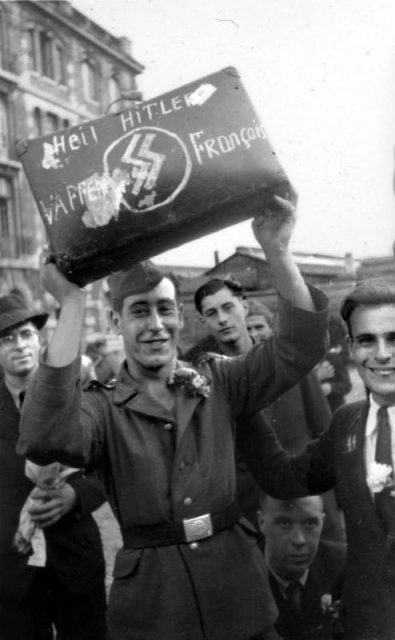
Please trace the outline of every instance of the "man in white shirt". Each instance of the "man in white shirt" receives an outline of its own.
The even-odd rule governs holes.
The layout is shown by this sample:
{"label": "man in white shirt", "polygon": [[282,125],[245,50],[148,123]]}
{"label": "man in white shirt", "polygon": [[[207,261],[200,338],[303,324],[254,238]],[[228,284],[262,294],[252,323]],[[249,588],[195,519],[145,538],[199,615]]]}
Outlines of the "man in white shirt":
{"label": "man in white shirt", "polygon": [[[367,400],[345,405],[335,412],[329,429],[316,441],[309,445],[304,453],[291,459],[286,453],[281,451],[273,433],[262,433],[260,443],[252,425],[248,435],[254,438],[255,475],[271,494],[283,499],[305,493],[316,494],[334,488],[345,519],[348,548],[348,565],[343,601],[345,625],[345,640],[393,640],[395,636],[395,504],[394,477],[395,455],[395,284],[381,280],[360,282],[344,300],[341,307],[341,315],[347,326],[351,357],[368,392]],[[277,470],[270,469],[270,478],[264,478],[266,465],[265,456],[273,458],[277,446]]]}

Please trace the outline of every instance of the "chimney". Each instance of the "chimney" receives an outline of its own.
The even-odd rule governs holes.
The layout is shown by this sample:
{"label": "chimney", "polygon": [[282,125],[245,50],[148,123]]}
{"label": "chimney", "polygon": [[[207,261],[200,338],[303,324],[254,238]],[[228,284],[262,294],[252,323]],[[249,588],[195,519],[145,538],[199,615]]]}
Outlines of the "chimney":
{"label": "chimney", "polygon": [[121,51],[124,55],[131,57],[132,53],[132,41],[128,38],[123,36],[119,38],[119,43]]}
{"label": "chimney", "polygon": [[351,252],[347,252],[344,257],[344,264],[346,275],[349,276],[354,277],[356,272],[356,265],[354,260],[353,255]]}

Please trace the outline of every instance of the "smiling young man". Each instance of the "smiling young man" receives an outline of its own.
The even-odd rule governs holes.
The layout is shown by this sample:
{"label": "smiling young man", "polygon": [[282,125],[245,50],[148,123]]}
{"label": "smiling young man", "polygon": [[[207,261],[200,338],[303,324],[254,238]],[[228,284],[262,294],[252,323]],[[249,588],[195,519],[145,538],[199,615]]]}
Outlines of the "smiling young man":
{"label": "smiling young man", "polygon": [[279,500],[262,494],[258,514],[259,527],[264,537],[260,544],[269,572],[270,585],[279,611],[276,627],[282,640],[333,640],[335,629],[331,615],[323,606],[323,602],[334,603],[340,599],[346,561],[346,547],[344,543],[326,541],[321,539],[325,515],[322,496],[312,496],[287,500]]}
{"label": "smiling young man", "polygon": [[42,282],[62,306],[58,325],[25,403],[19,450],[44,463],[59,455],[68,464],[88,464],[97,468],[107,490],[108,498],[121,527],[124,545],[116,557],[108,614],[110,640],[247,640],[253,637],[272,638],[276,612],[259,552],[241,523],[235,500],[234,424],[241,411],[258,411],[313,366],[325,349],[325,312],[315,310],[323,305],[322,293],[308,290],[290,254],[289,244],[294,224],[294,207],[286,200],[275,197],[276,214],[268,207],[254,223],[254,230],[267,255],[280,296],[281,329],[277,337],[241,358],[206,362],[200,370],[184,368],[177,360],[177,341],[184,317],[173,281],[151,263],[142,263],[109,278],[113,329],[123,336],[126,357],[115,383],[109,388],[96,384],[81,398],[75,380],[79,366],[78,347],[83,320],[85,292],[64,278],[44,252],[41,268]]}
{"label": "smiling young man", "polygon": [[[302,454],[291,459],[276,446],[274,433],[261,434],[262,440],[258,447],[258,433],[252,428],[249,434],[254,444],[256,461],[255,475],[260,482],[271,483],[270,493],[278,498],[286,499],[305,492],[316,494],[334,487],[345,519],[348,548],[348,564],[343,600],[345,640],[393,640],[395,632],[395,498],[391,492],[394,485],[395,448],[395,284],[382,280],[360,282],[342,302],[341,315],[348,328],[348,337],[351,357],[368,391],[367,400],[341,406],[334,414],[329,429]],[[276,455],[278,464],[276,472],[271,466],[270,477],[262,477],[265,466],[265,454],[269,463]],[[254,458],[248,461],[254,465]]]}

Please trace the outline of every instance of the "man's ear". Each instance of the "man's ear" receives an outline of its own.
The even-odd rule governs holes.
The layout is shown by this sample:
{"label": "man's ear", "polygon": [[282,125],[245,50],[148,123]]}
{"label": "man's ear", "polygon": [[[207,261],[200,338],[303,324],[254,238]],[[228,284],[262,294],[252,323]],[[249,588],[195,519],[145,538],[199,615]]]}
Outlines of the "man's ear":
{"label": "man's ear", "polygon": [[244,298],[242,301],[242,304],[244,309],[244,313],[245,317],[247,317],[249,310],[248,300]]}
{"label": "man's ear", "polygon": [[112,309],[111,309],[109,314],[109,318],[112,331],[117,335],[121,335],[121,318],[120,313]]}
{"label": "man's ear", "polygon": [[199,313],[199,320],[201,324],[205,327],[206,327],[206,319],[204,315],[203,317],[203,315]]}

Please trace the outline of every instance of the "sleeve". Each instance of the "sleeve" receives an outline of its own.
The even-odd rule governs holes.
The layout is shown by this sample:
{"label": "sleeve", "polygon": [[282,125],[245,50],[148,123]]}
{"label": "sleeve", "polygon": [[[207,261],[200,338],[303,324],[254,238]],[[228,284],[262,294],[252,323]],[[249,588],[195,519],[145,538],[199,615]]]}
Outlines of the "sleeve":
{"label": "sleeve", "polygon": [[92,471],[88,473],[81,472],[74,474],[67,479],[67,481],[73,488],[76,494],[76,503],[75,510],[77,517],[83,517],[90,514],[101,506],[106,501],[102,486],[97,476],[96,472]]}
{"label": "sleeve", "polygon": [[303,453],[296,455],[292,455],[286,452],[281,445],[274,431],[262,415],[257,414],[243,421],[242,428],[237,430],[237,436],[238,448],[256,481],[262,490],[274,497],[280,499],[288,499],[308,495],[320,494],[334,487],[335,481],[334,472],[333,441],[333,431],[331,427],[317,439],[308,445]]}
{"label": "sleeve", "polygon": [[256,413],[269,405],[282,393],[294,385],[313,368],[326,351],[327,335],[327,297],[317,289],[310,288],[317,311],[313,312],[294,307],[284,299],[279,298],[279,328],[275,335],[265,343],[256,345],[245,355],[232,358],[214,360],[210,366],[212,378],[222,387],[231,407],[233,415],[238,418]]}
{"label": "sleeve", "polygon": [[89,392],[89,398],[85,396],[81,403],[80,362],[78,357],[73,363],[65,367],[51,367],[42,362],[27,392],[23,406],[20,425],[20,434],[16,449],[18,454],[26,456],[38,464],[47,464],[53,461],[58,461],[69,466],[84,468],[94,468],[99,465],[103,442],[105,422],[102,403],[98,400],[100,392]]}
{"label": "sleeve", "polygon": [[331,413],[326,399],[322,391],[320,383],[313,370],[303,378],[300,383],[300,387],[302,395],[304,409],[306,417],[306,421],[311,437],[316,438],[328,428],[331,418]]}

